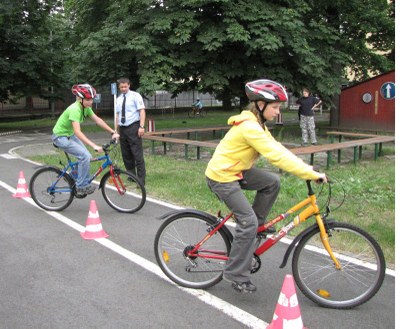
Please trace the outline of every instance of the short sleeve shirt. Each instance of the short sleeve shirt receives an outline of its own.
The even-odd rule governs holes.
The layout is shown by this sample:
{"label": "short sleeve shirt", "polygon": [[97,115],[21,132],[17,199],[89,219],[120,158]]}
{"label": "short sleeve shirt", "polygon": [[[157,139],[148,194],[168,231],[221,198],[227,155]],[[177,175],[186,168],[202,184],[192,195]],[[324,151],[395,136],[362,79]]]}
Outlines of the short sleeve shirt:
{"label": "short sleeve shirt", "polygon": [[59,136],[70,136],[74,135],[74,131],[72,126],[72,122],[77,122],[82,123],[86,117],[90,117],[94,115],[92,108],[86,108],[82,110],[80,102],[76,100],[76,102],[72,104],[61,114],[54,127],[53,130],[54,135]]}
{"label": "short sleeve shirt", "polygon": [[312,96],[308,96],[310,97],[302,97],[297,100],[297,104],[299,104],[300,105],[299,110],[301,115],[308,116],[313,116],[314,114],[312,108],[315,104],[317,104],[320,100],[319,98]]}
{"label": "short sleeve shirt", "polygon": [[117,99],[116,106],[116,113],[118,114],[119,120],[118,125],[122,125],[127,126],[131,124],[140,120],[140,110],[145,108],[144,102],[142,97],[139,93],[129,90],[125,95],[126,99],[125,104],[125,116],[126,120],[124,124],[121,124],[121,116],[123,100],[123,95],[125,94],[120,94]]}

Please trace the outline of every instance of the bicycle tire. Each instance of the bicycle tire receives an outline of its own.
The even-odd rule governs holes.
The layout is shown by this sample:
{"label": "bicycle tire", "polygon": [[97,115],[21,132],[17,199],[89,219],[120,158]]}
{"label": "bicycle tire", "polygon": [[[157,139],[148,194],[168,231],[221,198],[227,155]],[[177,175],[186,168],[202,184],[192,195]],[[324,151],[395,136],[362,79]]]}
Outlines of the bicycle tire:
{"label": "bicycle tire", "polygon": [[[185,256],[185,251],[189,248],[198,243],[217,222],[200,214],[189,214],[185,213],[173,216],[165,221],[160,227],[155,236],[154,247],[155,256],[158,264],[161,269],[169,279],[181,286],[190,288],[201,289],[209,288],[222,280],[222,272],[225,266],[226,261],[196,257],[191,259]],[[229,256],[231,245],[229,238],[223,230],[220,230],[206,241],[201,247],[201,250],[207,249],[217,251],[221,255]]]}
{"label": "bicycle tire", "polygon": [[59,211],[63,210],[69,206],[73,200],[74,196],[74,188],[73,190],[74,183],[68,174],[62,175],[62,171],[60,169],[51,167],[44,167],[37,170],[32,177],[29,184],[29,190],[32,198],[37,205],[45,210],[54,211]]}
{"label": "bicycle tire", "polygon": [[118,170],[114,170],[114,177],[111,177],[111,172],[109,171],[103,176],[101,186],[102,194],[106,202],[114,209],[123,213],[134,213],[140,210],[144,206],[146,199],[146,191],[143,185],[136,176],[126,171]]}
{"label": "bicycle tire", "polygon": [[329,243],[341,265],[341,269],[337,270],[330,257],[322,245],[320,231],[317,227],[302,238],[294,251],[292,262],[293,275],[297,285],[304,295],[319,305],[325,307],[337,309],[349,309],[365,303],[377,293],[383,282],[385,274],[385,258],[379,245],[367,232],[351,224],[335,222],[327,224],[327,232],[329,236]]}

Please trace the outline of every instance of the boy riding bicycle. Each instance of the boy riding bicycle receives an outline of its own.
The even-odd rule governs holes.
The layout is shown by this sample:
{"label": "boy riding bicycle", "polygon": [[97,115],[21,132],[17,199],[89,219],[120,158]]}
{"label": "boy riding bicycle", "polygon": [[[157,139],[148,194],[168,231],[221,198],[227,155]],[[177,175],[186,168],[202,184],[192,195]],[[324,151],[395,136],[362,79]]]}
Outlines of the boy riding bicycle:
{"label": "boy riding bicycle", "polygon": [[89,184],[90,176],[90,166],[91,154],[83,144],[91,146],[96,152],[103,152],[102,147],[90,140],[81,130],[80,124],[88,117],[92,119],[98,126],[111,133],[113,139],[119,138],[119,134],[114,131],[106,122],[95,114],[91,108],[96,92],[95,88],[88,84],[80,84],[72,86],[72,92],[76,97],[76,102],[72,104],[62,113],[53,129],[53,134],[52,139],[54,144],[61,149],[77,158],[78,162],[78,173],[76,183],[76,190],[78,194],[92,194],[96,189],[96,185]]}

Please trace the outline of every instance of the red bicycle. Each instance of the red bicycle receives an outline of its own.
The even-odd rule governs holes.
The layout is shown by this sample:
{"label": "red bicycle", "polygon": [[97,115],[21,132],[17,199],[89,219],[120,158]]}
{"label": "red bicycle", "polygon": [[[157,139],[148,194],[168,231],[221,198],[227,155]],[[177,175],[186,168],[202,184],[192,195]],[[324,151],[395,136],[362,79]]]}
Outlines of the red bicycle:
{"label": "red bicycle", "polygon": [[[339,309],[349,309],[364,303],[373,297],[381,287],[385,274],[385,259],[381,248],[371,235],[354,225],[328,219],[332,193],[331,182],[327,183],[328,193],[325,213],[321,214],[311,182],[307,181],[308,197],[280,215],[259,227],[256,239],[257,243],[253,258],[252,273],[256,273],[261,267],[261,255],[272,247],[293,229],[313,216],[316,222],[297,235],[287,249],[280,268],[285,266],[293,249],[292,270],[295,281],[300,290],[310,299],[321,306]],[[221,281],[223,270],[229,257],[233,236],[226,224],[229,219],[234,219],[232,213],[223,218],[220,214],[216,217],[204,212],[188,209],[169,213],[164,216],[165,221],[160,227],[155,238],[154,249],[157,262],[164,273],[177,284],[185,287],[201,289],[210,287]],[[266,229],[291,216],[295,217],[275,234],[267,236]]]}

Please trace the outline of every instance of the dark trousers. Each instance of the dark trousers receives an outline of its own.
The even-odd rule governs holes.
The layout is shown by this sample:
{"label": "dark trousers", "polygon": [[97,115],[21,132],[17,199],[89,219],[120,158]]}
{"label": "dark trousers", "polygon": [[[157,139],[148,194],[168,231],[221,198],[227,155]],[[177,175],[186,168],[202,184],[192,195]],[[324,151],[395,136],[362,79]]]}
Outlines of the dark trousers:
{"label": "dark trousers", "polygon": [[146,173],[145,164],[143,153],[142,138],[138,136],[139,122],[136,122],[128,126],[120,126],[120,141],[121,151],[124,163],[126,170],[137,176],[144,185]]}

